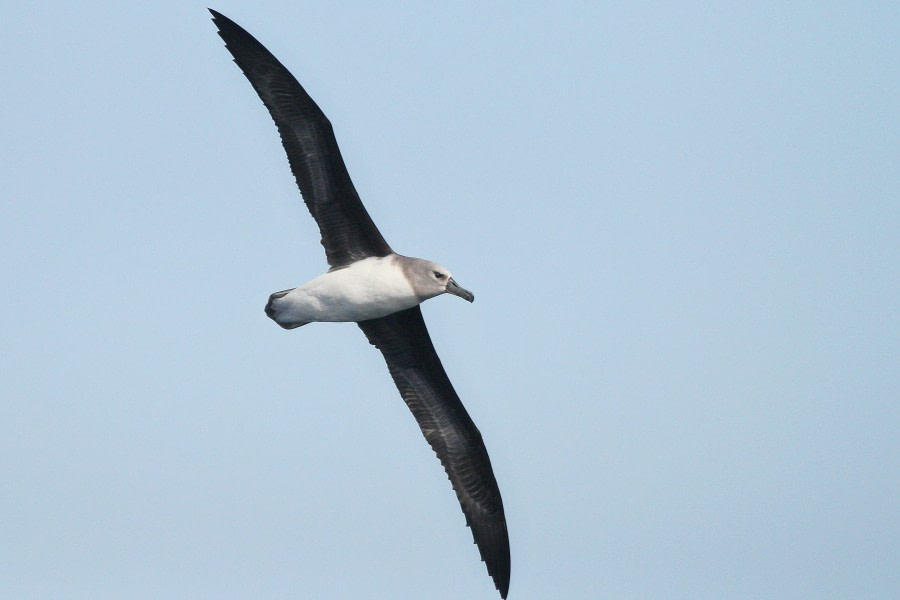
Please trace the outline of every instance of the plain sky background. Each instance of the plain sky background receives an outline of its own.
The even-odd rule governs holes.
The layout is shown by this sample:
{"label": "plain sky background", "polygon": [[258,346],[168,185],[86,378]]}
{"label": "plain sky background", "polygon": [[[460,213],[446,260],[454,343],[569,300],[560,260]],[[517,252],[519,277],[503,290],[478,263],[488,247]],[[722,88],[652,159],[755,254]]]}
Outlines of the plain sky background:
{"label": "plain sky background", "polygon": [[[478,297],[472,306],[451,296],[431,300],[422,309],[443,362],[487,443],[506,506],[513,560],[510,599],[897,598],[900,570],[900,4],[886,3],[290,2],[213,4],[250,31],[286,64],[331,118],[356,187],[388,242],[400,252],[441,261]],[[183,3],[49,2],[5,5],[0,46],[0,599],[497,598],[444,473],[393,386],[380,355],[352,323],[283,331],[262,314],[269,293],[305,282],[326,268],[314,223],[302,205],[270,117],[218,38],[203,4]]]}

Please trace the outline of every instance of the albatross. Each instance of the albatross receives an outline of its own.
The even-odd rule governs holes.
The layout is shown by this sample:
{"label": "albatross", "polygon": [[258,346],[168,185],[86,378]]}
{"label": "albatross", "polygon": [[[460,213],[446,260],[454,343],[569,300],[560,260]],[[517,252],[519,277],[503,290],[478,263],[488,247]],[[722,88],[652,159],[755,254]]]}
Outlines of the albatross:
{"label": "albatross", "polygon": [[370,342],[382,352],[393,381],[447,473],[487,570],[502,598],[507,596],[510,574],[510,555],[507,529],[501,496],[482,437],[455,391],[434,348],[418,305],[445,292],[472,302],[475,296],[458,284],[446,268],[435,262],[396,254],[383,238],[358,196],[341,155],[330,121],[289,71],[253,36],[224,15],[210,9],[220,37],[272,116],[303,199],[320,230],[329,270],[301,286],[271,294],[264,312],[284,329],[293,329],[314,322],[356,322]]}

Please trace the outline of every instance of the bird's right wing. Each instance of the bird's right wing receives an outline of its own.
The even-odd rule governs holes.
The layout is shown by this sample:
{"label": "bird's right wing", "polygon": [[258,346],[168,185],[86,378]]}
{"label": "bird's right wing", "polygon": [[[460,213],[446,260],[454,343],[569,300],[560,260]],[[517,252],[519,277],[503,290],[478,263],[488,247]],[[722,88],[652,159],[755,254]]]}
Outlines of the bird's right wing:
{"label": "bird's right wing", "polygon": [[307,206],[319,227],[328,262],[333,267],[343,266],[364,258],[392,254],[391,250],[364,207],[353,185],[340,152],[329,120],[293,76],[266,48],[244,29],[223,15],[210,9],[219,33],[236,62],[257,92],[276,124],[294,176]]}
{"label": "bird's right wing", "polygon": [[507,529],[501,496],[482,437],[457,395],[432,344],[419,306],[386,316],[358,323],[370,342],[382,351],[391,375],[402,397],[414,415],[426,439],[444,466],[489,573],[502,597],[506,598],[510,575],[510,554]]}

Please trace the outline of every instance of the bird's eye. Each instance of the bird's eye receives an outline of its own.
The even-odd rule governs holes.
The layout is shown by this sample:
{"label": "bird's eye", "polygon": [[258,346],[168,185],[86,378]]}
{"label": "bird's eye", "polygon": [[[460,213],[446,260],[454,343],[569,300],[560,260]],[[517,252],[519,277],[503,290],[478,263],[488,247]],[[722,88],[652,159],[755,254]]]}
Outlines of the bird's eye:
{"label": "bird's eye", "polygon": [[444,274],[437,271],[433,271],[434,276],[438,279],[442,279],[446,277],[445,276]]}

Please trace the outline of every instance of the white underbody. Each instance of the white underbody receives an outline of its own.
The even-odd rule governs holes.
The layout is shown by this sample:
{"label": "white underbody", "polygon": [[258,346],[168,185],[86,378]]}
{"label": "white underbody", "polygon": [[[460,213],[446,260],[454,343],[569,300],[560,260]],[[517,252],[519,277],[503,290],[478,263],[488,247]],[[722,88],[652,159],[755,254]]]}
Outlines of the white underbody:
{"label": "white underbody", "polygon": [[394,256],[366,258],[339,269],[328,272],[289,292],[284,296],[274,301],[275,320],[283,326],[299,323],[314,322],[354,322],[377,318],[415,306],[421,302]]}

